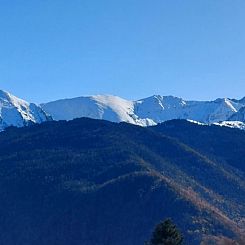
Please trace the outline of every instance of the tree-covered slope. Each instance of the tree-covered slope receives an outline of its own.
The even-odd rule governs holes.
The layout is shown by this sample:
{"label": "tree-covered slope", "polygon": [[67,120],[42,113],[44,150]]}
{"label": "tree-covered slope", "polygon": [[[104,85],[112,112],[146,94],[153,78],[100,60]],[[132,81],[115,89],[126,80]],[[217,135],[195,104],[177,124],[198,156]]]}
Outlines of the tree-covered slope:
{"label": "tree-covered slope", "polygon": [[199,149],[190,146],[177,139],[165,135],[154,128],[144,128],[124,123],[117,124],[99,120],[85,119],[79,119],[68,122],[63,121],[55,122],[50,122],[23,128],[10,128],[0,134],[0,193],[1,197],[0,210],[0,244],[11,245],[47,244],[102,245],[139,245],[149,238],[153,227],[161,220],[167,217],[171,217],[184,233],[185,239],[189,244],[199,244],[207,235],[237,237],[241,234],[244,227],[245,197],[245,189],[244,178],[239,170],[234,171],[233,167],[225,165]]}
{"label": "tree-covered slope", "polygon": [[151,128],[156,132],[173,137],[188,145],[204,154],[209,156],[209,158],[215,158],[217,161],[225,163],[236,168],[245,173],[245,162],[244,158],[245,154],[245,132],[238,129],[232,129],[234,128],[215,126],[216,125],[209,126],[194,124],[185,120],[174,120],[168,121]]}

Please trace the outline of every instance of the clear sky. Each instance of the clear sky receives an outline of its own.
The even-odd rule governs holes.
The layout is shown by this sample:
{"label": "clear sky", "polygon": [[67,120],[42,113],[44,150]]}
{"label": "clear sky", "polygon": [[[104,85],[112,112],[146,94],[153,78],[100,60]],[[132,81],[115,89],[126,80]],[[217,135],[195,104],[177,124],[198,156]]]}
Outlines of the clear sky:
{"label": "clear sky", "polygon": [[239,98],[245,96],[245,0],[239,0],[10,0],[0,0],[0,88],[7,90],[16,95],[27,100],[39,103],[61,98],[95,94],[113,94],[129,99],[138,99],[155,94],[180,96],[186,99],[213,99],[217,97],[234,97]]}

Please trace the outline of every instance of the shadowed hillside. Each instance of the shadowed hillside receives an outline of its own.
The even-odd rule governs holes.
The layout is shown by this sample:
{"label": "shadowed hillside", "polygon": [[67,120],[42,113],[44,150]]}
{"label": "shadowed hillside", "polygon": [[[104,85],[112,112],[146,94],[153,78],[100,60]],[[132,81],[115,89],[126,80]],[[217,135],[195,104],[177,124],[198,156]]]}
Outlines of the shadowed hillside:
{"label": "shadowed hillside", "polygon": [[[201,142],[206,146],[206,137],[198,137],[199,143],[185,140],[193,136],[192,128],[196,131],[195,137],[204,129],[199,126],[186,124],[176,120],[179,132],[185,132],[184,136],[173,133],[175,124],[161,125],[156,127],[144,128],[124,123],[117,124],[99,120],[85,119],[78,119],[71,121],[50,122],[23,128],[10,128],[0,134],[0,192],[2,199],[0,206],[0,244],[11,245],[48,244],[71,245],[140,245],[149,238],[153,228],[159,221],[170,216],[184,233],[187,244],[200,244],[201,240],[211,236],[237,238],[242,234],[245,224],[242,218],[245,214],[245,182],[243,168],[238,165],[238,161],[228,161],[231,156],[219,151],[220,142],[232,139],[235,144],[230,146],[232,152],[238,152],[242,160],[243,151],[237,151],[241,139],[245,141],[244,132],[219,128],[219,133],[213,133],[214,127],[205,127],[206,132],[212,133],[213,148],[217,147],[214,153],[207,147],[202,147]],[[237,139],[232,136],[234,131]]]}

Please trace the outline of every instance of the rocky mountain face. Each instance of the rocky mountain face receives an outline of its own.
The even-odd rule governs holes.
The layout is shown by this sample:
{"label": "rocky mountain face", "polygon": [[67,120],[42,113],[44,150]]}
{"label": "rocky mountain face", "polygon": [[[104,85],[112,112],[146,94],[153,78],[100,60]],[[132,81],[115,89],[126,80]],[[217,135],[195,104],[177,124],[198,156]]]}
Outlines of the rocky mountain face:
{"label": "rocky mountain face", "polygon": [[53,121],[22,128],[10,127],[0,134],[0,192],[1,196],[0,209],[0,244],[9,245],[39,245],[54,244],[65,245],[69,244],[78,245],[141,245],[149,238],[153,228],[161,220],[170,216],[184,234],[186,244],[196,245],[207,239],[215,241],[223,236],[237,241],[241,239],[245,228],[245,177],[244,158],[245,131],[225,127],[197,125],[184,120],[174,120],[152,127],[141,127],[125,123],[114,123],[102,120],[83,118],[70,121]]}

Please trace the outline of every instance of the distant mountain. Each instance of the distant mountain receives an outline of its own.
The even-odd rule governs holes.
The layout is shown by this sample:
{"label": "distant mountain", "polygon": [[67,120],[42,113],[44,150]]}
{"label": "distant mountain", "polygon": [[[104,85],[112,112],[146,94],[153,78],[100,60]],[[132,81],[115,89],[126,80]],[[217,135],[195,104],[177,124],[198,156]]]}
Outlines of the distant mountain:
{"label": "distant mountain", "polygon": [[42,108],[53,117],[54,120],[71,120],[77,118],[86,117],[96,119],[102,119],[114,122],[122,122],[122,121],[143,126],[153,125],[156,123],[152,120],[147,118],[139,118],[134,112],[134,102],[126,100],[116,96],[106,95],[97,95],[99,96],[81,97],[70,99],[64,99],[56,101],[41,105]]}
{"label": "distant mountain", "polygon": [[5,91],[0,90],[0,132],[4,129],[9,126],[14,126],[21,127],[29,125],[35,123],[40,123],[48,120],[49,118],[45,112],[41,109],[41,107],[36,105],[32,103],[29,103],[23,100],[16,97]]}
{"label": "distant mountain", "polygon": [[223,236],[238,240],[244,234],[245,224],[245,177],[244,158],[245,131],[223,127],[198,125],[184,120],[174,120],[152,127],[140,127],[125,123],[113,123],[102,120],[95,120],[83,118],[70,121],[49,122],[22,128],[9,128],[0,134],[0,192],[1,196],[0,209],[0,244],[9,245],[42,245],[51,244],[68,245],[142,245],[150,236],[152,230],[159,221],[170,216],[184,234],[186,244],[196,245],[207,239],[217,239]]}
{"label": "distant mountain", "polygon": [[56,120],[69,120],[82,117],[87,117],[97,119],[103,119],[115,122],[119,122],[123,121],[138,125],[145,126],[154,125],[168,120],[177,119],[189,119],[208,124],[227,120],[242,107],[245,106],[245,100],[219,99],[212,101],[187,101],[177,97],[155,95],[148,98],[135,101],[130,101],[114,96],[107,96],[99,95],[101,96],[81,97],[70,99],[65,99],[47,103],[41,105],[44,110],[51,115]]}
{"label": "distant mountain", "polygon": [[239,100],[223,98],[212,101],[187,101],[177,97],[156,95],[143,99],[134,101],[126,100],[116,96],[108,95],[101,95],[59,100],[43,104],[40,106],[27,102],[16,97],[7,92],[0,90],[0,131],[11,125],[20,127],[29,125],[33,123],[40,123],[51,119],[58,120],[71,120],[77,118],[86,117],[96,119],[102,119],[114,122],[126,122],[137,125],[144,126],[152,126],[165,121],[175,119],[185,119],[207,124],[215,123],[218,125],[238,128],[242,129],[245,128],[244,116],[245,110],[245,98]]}
{"label": "distant mountain", "polygon": [[235,113],[228,119],[231,121],[240,121],[245,123],[245,106],[241,108],[240,109],[237,113]]}

